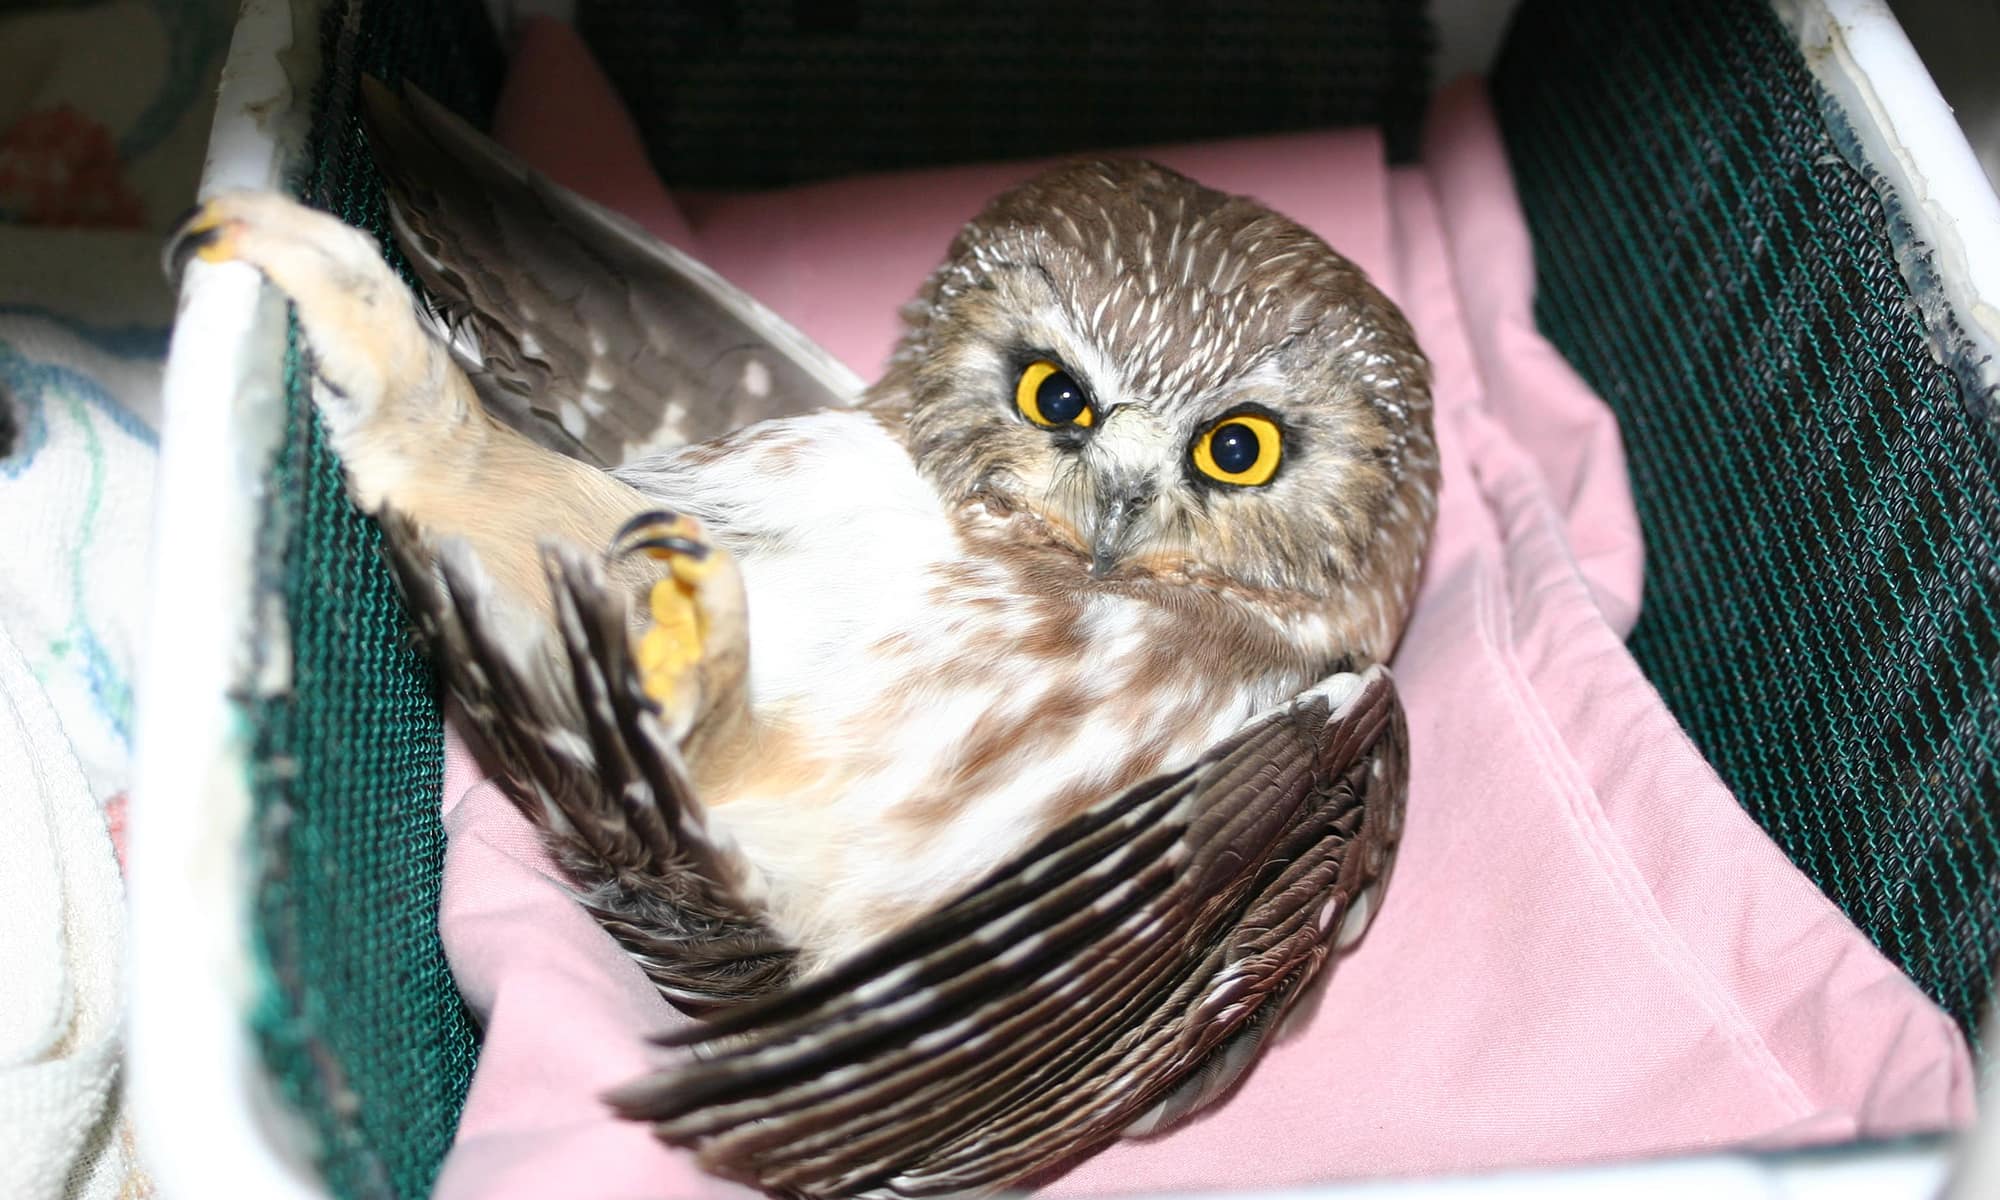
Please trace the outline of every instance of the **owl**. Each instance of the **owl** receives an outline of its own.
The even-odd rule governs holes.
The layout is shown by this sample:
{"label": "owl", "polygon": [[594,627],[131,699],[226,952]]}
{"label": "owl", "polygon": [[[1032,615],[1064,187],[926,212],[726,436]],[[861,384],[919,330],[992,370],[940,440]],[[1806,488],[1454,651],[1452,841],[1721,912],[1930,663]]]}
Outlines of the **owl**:
{"label": "owl", "polygon": [[819,349],[703,268],[530,171],[426,100],[368,84],[366,102],[399,243],[432,297],[417,302],[366,235],[273,194],[224,193],[199,208],[170,243],[170,260],[248,263],[291,299],[312,360],[315,400],[356,504],[382,521],[395,573],[448,688],[591,912],[673,1003],[707,1020],[663,1041],[661,1068],[608,1098],[719,1173],[783,1195],[934,1195],[1011,1186],[1117,1137],[1159,1130],[1226,1092],[1373,909],[1401,828],[1407,740],[1387,661],[1413,598],[1434,515],[1437,474],[1425,360],[1400,312],[1352,264],[1294,221],[1145,161],[1082,161],[1049,169],[995,198],[963,228],[905,311],[902,340],[878,382],[863,390]]}

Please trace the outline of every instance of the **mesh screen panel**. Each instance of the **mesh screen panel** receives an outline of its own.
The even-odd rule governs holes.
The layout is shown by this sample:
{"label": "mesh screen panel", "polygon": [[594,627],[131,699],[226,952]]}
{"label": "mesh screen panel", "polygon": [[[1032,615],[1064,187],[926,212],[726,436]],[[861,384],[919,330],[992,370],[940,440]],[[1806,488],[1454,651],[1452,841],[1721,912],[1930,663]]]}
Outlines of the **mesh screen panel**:
{"label": "mesh screen panel", "polygon": [[[294,676],[290,694],[246,713],[255,737],[254,794],[263,878],[257,900],[257,933],[268,976],[253,1022],[270,1072],[315,1139],[319,1164],[335,1194],[344,1197],[426,1196],[451,1138],[473,1064],[476,1038],[449,976],[435,927],[444,840],[438,817],[441,731],[429,672],[417,653],[380,551],[378,530],[347,502],[338,468],[313,412],[295,336],[289,361],[287,438],[272,468],[260,542],[267,586],[283,599],[285,648]],[[365,5],[335,0],[320,29],[324,74],[313,96],[313,133],[295,193],[388,241],[381,197],[354,112],[359,72],[410,78],[461,112],[482,117],[498,85],[502,60],[477,0]]]}
{"label": "mesh screen panel", "polygon": [[579,0],[576,23],[637,118],[655,164],[670,183],[736,187],[773,185],[865,170],[1001,159],[1356,123],[1385,126],[1393,153],[1411,149],[1427,96],[1431,37],[1423,5],[1404,0],[1100,0],[1021,0],[1003,5],[964,4],[956,0],[709,0],[671,5],[642,0]]}
{"label": "mesh screen panel", "polygon": [[1861,928],[1969,1030],[1982,1013],[2000,944],[2000,440],[1989,396],[1964,393],[1934,355],[1893,255],[1883,199],[1844,157],[1821,112],[1822,96],[1788,34],[1756,0],[1532,0],[1522,8],[1495,74],[1495,95],[1537,251],[1539,323],[1618,413],[1648,550],[1645,605],[1630,647],[1703,751],[1759,823]]}

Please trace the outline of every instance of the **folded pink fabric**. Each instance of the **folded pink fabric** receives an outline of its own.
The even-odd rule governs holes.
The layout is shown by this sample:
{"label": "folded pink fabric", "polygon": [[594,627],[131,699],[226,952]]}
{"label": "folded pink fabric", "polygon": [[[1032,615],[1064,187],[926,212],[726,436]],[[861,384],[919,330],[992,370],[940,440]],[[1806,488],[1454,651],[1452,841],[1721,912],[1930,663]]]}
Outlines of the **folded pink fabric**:
{"label": "folded pink fabric", "polygon": [[[1728,1144],[1786,1145],[1959,1126],[1972,1118],[1972,1071],[1957,1028],[1869,945],[1743,814],[1636,669],[1620,641],[1639,606],[1641,547],[1613,419],[1533,329],[1531,253],[1483,91],[1471,83],[1440,98],[1420,168],[1389,170],[1373,133],[1352,131],[1163,150],[1156,156],[1216,186],[1255,194],[1315,229],[1364,266],[1406,309],[1434,362],[1444,481],[1438,537],[1414,619],[1394,665],[1411,718],[1413,760],[1407,831],[1395,878],[1376,926],[1336,972],[1312,1019],[1269,1053],[1226,1105],[1164,1137],[1114,1146],[1045,1185],[1050,1196],[1231,1188],[1667,1153]],[[644,1034],[683,1022],[564,894],[526,824],[455,746],[445,776],[448,850],[441,928],[455,975],[486,1029],[482,1060],[438,1194],[453,1197],[740,1195],[603,1111],[594,1096],[648,1064]],[[755,196],[687,198],[681,207],[699,252],[868,376],[894,339],[894,312],[980,201],[1026,169],[1000,166],[878,177]],[[594,117],[558,106],[531,116],[571,126]],[[540,95],[581,94],[547,79]]]}

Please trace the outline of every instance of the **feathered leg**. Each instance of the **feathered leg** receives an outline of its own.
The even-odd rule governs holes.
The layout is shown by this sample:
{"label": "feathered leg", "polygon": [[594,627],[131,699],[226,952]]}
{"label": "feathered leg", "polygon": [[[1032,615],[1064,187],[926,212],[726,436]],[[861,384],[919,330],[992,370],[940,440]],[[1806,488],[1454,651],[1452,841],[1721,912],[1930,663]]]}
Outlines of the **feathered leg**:
{"label": "feathered leg", "polygon": [[767,994],[790,979],[794,956],[737,897],[741,864],[708,837],[689,767],[728,770],[748,732],[744,598],[736,563],[694,523],[597,469],[541,447],[488,416],[447,349],[421,325],[415,301],[366,235],[278,195],[229,192],[197,209],[168,244],[169,263],[244,261],[291,299],[315,363],[315,397],[357,505],[381,519],[397,576],[444,679],[480,736],[497,752],[519,807],[538,824],[588,907],[672,1001],[696,1010]]}
{"label": "feathered leg", "polygon": [[612,592],[643,601],[633,614],[648,691],[698,770],[731,756],[747,731],[741,585],[732,561],[704,541],[699,525],[658,510],[657,503],[604,472],[539,446],[488,415],[446,347],[421,324],[415,298],[387,266],[369,235],[275,193],[233,192],[217,196],[191,214],[169,242],[169,264],[177,270],[190,256],[209,262],[241,261],[260,271],[292,301],[313,358],[317,403],[357,505],[378,518],[394,514],[390,537],[416,537],[425,561],[451,540],[466,543],[492,587],[488,597],[515,626],[488,621],[502,636],[546,644],[552,611],[541,555],[545,543],[610,549],[606,581]]}

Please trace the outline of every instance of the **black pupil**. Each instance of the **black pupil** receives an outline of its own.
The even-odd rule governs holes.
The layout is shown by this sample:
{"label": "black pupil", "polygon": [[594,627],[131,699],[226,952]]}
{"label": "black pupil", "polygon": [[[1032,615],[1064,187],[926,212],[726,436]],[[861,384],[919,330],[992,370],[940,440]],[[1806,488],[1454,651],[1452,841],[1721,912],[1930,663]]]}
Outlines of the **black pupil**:
{"label": "black pupil", "polygon": [[1086,410],[1086,402],[1080,387],[1065,372],[1057,371],[1046,377],[1037,388],[1036,404],[1045,419],[1054,424],[1071,423]]}
{"label": "black pupil", "polygon": [[1210,452],[1215,465],[1226,474],[1240,474],[1250,469],[1258,460],[1260,447],[1258,437],[1252,428],[1242,422],[1231,422],[1217,429],[1211,439]]}

